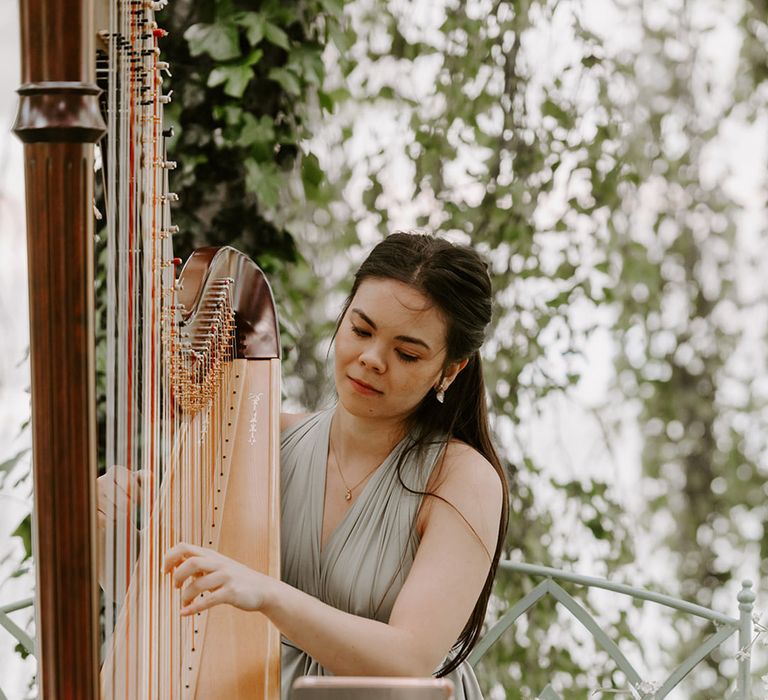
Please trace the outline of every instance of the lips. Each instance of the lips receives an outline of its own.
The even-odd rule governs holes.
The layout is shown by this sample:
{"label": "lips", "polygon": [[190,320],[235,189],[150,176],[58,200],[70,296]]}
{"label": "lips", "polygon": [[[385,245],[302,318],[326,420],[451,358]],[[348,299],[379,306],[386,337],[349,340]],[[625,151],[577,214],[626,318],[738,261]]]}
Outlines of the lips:
{"label": "lips", "polygon": [[361,393],[368,395],[378,395],[383,393],[383,392],[368,384],[360,380],[348,376],[348,378],[351,382],[354,389]]}

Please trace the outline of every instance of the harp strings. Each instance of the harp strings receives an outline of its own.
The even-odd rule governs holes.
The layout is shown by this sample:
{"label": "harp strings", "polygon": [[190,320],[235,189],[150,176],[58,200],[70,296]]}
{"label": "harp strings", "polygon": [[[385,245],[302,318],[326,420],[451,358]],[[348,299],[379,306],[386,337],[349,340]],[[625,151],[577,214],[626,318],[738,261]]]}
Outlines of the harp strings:
{"label": "harp strings", "polygon": [[200,302],[196,321],[182,335],[171,238],[176,229],[171,223],[170,204],[177,198],[168,189],[168,173],[174,166],[165,153],[169,131],[163,131],[163,106],[170,100],[161,87],[168,67],[159,57],[158,39],[162,37],[153,16],[163,3],[133,1],[110,3],[110,29],[102,34],[108,56],[106,98],[108,131],[104,164],[107,219],[106,286],[107,290],[105,379],[107,384],[105,464],[124,468],[111,486],[111,510],[105,517],[107,548],[104,559],[104,656],[113,660],[103,668],[102,683],[105,698],[182,698],[194,667],[194,657],[205,615],[192,620],[179,617],[179,596],[159,570],[163,555],[177,540],[213,544],[217,505],[214,493],[218,477],[214,473],[222,454],[220,431],[212,429],[221,421],[226,387],[220,386],[223,368],[232,356],[231,280],[220,281]]}
{"label": "harp strings", "polygon": [[105,464],[121,468],[111,488],[111,507],[105,515],[104,600],[102,689],[104,698],[190,698],[207,614],[181,618],[179,594],[159,571],[164,553],[179,540],[215,547],[217,522],[223,505],[222,482],[226,475],[224,438],[231,393],[227,369],[233,358],[234,321],[231,279],[218,279],[207,286],[192,310],[180,307],[171,238],[178,229],[171,222],[170,204],[178,198],[169,191],[169,172],[175,165],[165,153],[170,131],[163,128],[163,107],[171,98],[162,88],[168,66],[161,58],[158,43],[163,35],[153,16],[165,3],[140,0],[110,2],[110,28],[101,34],[108,58],[106,100],[108,132],[104,157],[107,240],[106,253],[106,408]]}
{"label": "harp strings", "polygon": [[171,222],[171,203],[178,198],[169,189],[169,172],[175,165],[166,154],[166,142],[173,132],[163,127],[163,107],[171,98],[163,90],[163,76],[169,68],[160,57],[158,41],[163,35],[153,16],[165,3],[137,0],[110,2],[110,28],[101,34],[108,57],[106,72],[106,103],[108,131],[104,163],[107,236],[106,264],[106,466],[118,465],[105,524],[107,546],[104,558],[104,658],[102,686],[104,698],[191,698],[207,614],[181,618],[179,595],[159,569],[165,552],[179,540],[215,547],[223,504],[226,461],[225,439],[232,392],[227,368],[234,357],[233,281],[227,277],[209,282],[191,310],[177,302],[178,291],[171,238],[178,229]]}

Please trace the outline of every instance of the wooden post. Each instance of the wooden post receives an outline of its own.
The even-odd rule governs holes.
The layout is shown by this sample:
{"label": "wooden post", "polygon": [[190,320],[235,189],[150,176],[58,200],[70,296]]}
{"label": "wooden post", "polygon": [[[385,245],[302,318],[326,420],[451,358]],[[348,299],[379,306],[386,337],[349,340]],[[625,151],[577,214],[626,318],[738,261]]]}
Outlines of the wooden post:
{"label": "wooden post", "polygon": [[22,82],[19,109],[14,131],[24,143],[29,281],[36,582],[38,679],[41,698],[98,699],[98,590],[96,580],[95,513],[96,458],[95,454],[92,160],[93,144],[106,132],[98,107],[98,90],[95,85],[92,13],[89,0],[21,0]]}

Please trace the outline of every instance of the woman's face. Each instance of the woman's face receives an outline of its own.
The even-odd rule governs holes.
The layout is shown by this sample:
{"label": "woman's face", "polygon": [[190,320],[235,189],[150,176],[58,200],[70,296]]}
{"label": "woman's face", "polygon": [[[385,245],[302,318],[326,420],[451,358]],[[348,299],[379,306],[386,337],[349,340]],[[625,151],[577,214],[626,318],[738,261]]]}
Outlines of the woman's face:
{"label": "woman's face", "polygon": [[[342,320],[335,340],[335,380],[340,402],[352,415],[402,420],[407,417],[429,391],[440,382],[446,354],[447,325],[441,314],[427,297],[407,284],[385,278],[369,278],[361,283]],[[447,372],[449,381],[456,375],[452,365]]]}

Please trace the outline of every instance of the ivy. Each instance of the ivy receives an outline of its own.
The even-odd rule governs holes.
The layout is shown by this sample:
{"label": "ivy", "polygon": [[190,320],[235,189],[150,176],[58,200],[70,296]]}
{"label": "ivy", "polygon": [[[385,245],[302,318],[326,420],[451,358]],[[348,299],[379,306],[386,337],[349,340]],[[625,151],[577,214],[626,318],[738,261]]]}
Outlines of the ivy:
{"label": "ivy", "polygon": [[200,23],[190,26],[183,34],[189,46],[190,56],[198,56],[205,54],[218,61],[224,61],[238,57],[240,52],[237,27],[233,23],[225,24],[206,24]]}

